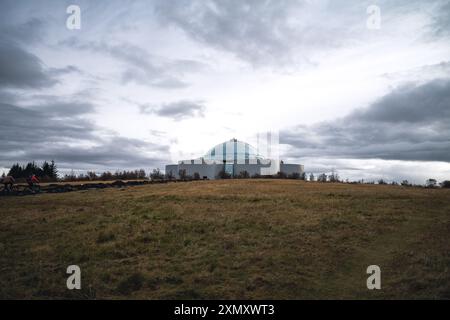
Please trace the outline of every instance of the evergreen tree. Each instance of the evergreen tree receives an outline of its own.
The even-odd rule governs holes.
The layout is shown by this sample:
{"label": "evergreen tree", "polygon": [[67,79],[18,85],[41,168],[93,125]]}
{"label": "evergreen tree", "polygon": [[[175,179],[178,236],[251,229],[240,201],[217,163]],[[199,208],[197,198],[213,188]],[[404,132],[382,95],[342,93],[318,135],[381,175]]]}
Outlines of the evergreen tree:
{"label": "evergreen tree", "polygon": [[43,165],[42,163],[42,169],[43,177],[51,178],[50,166],[48,162],[47,161],[44,161]]}
{"label": "evergreen tree", "polygon": [[10,169],[8,173],[9,176],[13,176],[15,178],[21,178],[23,175],[23,168],[18,164],[20,163],[15,163]]}
{"label": "evergreen tree", "polygon": [[49,166],[49,173],[50,173],[49,177],[55,180],[57,179],[58,175],[58,171],[54,160],[52,160]]}

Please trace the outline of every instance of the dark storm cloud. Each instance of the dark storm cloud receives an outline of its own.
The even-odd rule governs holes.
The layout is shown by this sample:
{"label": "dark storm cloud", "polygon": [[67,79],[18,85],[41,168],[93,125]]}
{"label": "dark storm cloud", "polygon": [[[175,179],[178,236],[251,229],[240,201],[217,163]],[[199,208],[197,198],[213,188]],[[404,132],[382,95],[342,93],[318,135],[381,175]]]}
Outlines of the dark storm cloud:
{"label": "dark storm cloud", "polygon": [[51,76],[55,76],[57,77],[72,73],[83,74],[83,71],[81,70],[77,67],[72,65],[68,65],[68,66],[61,68],[51,68],[49,69],[49,73]]}
{"label": "dark storm cloud", "polygon": [[2,3],[0,13],[0,32],[1,36],[0,45],[0,87],[17,88],[25,89],[34,88],[41,88],[53,86],[57,81],[38,56],[33,53],[30,47],[42,39],[45,33],[45,28],[46,24],[44,20],[32,16],[24,17],[22,10],[26,9],[16,2],[8,1]]}
{"label": "dark storm cloud", "polygon": [[[2,124],[0,128],[0,166],[7,167],[16,162],[24,162],[34,160],[39,161],[53,159],[62,166],[67,168],[82,169],[95,167],[100,168],[117,168],[152,167],[160,164],[162,160],[157,156],[148,156],[149,152],[153,152],[157,155],[166,154],[168,150],[167,146],[144,142],[140,140],[121,137],[106,131],[106,138],[102,137],[102,130],[92,122],[81,117],[84,113],[91,112],[92,108],[89,104],[77,103],[67,103],[62,108],[73,107],[75,111],[71,111],[61,114],[61,107],[56,106],[25,108],[1,103],[0,108],[2,115]],[[68,115],[77,115],[72,117]]]}
{"label": "dark storm cloud", "polygon": [[442,61],[439,63],[429,65],[425,65],[404,71],[399,72],[387,73],[382,74],[382,77],[392,81],[405,81],[405,79],[420,79],[420,81],[425,82],[435,79],[446,78],[450,73],[450,61]]}
{"label": "dark storm cloud", "polygon": [[11,23],[9,24],[4,24],[0,25],[0,30],[2,33],[3,38],[7,38],[23,44],[30,44],[42,39],[45,31],[45,22],[41,19],[33,17],[26,21],[22,23],[16,24]]}
{"label": "dark storm cloud", "polygon": [[[29,156],[33,159],[47,159],[50,157],[64,166],[80,169],[92,168],[92,166],[112,170],[119,168],[146,168],[159,166],[168,159],[161,158],[161,154],[168,154],[168,147],[146,142],[136,139],[115,136],[104,140],[95,140],[100,145],[96,147],[89,147],[51,146],[43,151],[37,150],[30,152]],[[156,156],[148,156],[148,151],[153,151]]]}
{"label": "dark storm cloud", "polygon": [[27,88],[40,88],[52,86],[57,82],[53,77],[51,77],[41,61],[38,57],[24,49],[12,41],[0,40],[0,87]]}
{"label": "dark storm cloud", "polygon": [[63,101],[59,101],[59,98],[55,97],[53,102],[49,102],[39,105],[32,106],[31,109],[49,115],[50,117],[67,118],[72,118],[76,116],[94,113],[95,109],[94,105],[90,103],[81,101],[69,101],[71,102]]}
{"label": "dark storm cloud", "polygon": [[377,158],[389,160],[408,160],[441,161],[450,162],[450,80],[435,80],[420,86],[405,86],[397,89],[377,101],[365,109],[358,110],[343,118],[310,126],[299,126],[293,129],[283,131],[280,135],[280,143],[289,145],[290,149],[288,156],[296,157],[327,156],[353,158]]}
{"label": "dark storm cloud", "polygon": [[72,119],[58,120],[53,118],[52,114],[30,109],[2,103],[0,106],[2,117],[2,125],[0,128],[0,138],[2,141],[2,154],[6,151],[17,152],[21,153],[23,148],[32,148],[35,143],[40,145],[44,143],[55,143],[75,141],[78,140],[93,139],[93,131],[95,128],[91,122],[83,119]]}
{"label": "dark storm cloud", "polygon": [[444,36],[450,36],[450,2],[446,1],[438,1],[435,5],[437,9],[436,11],[432,13],[432,22],[430,26],[431,31],[433,36],[439,37]]}
{"label": "dark storm cloud", "polygon": [[218,48],[230,51],[247,60],[260,60],[264,58],[277,56],[281,52],[288,50],[286,35],[287,30],[283,23],[286,19],[289,8],[293,5],[294,1],[279,1],[278,4],[261,1],[248,3],[231,1],[224,2],[216,1],[197,1],[182,1],[175,7],[164,1],[157,2],[156,8],[159,19],[164,22],[172,24],[180,28],[195,39]]}
{"label": "dark storm cloud", "polygon": [[60,68],[48,68],[39,57],[32,52],[33,45],[45,35],[45,22],[37,18],[32,18],[23,23],[14,24],[13,21],[8,24],[0,23],[0,32],[2,35],[0,42],[0,87],[5,88],[34,89],[39,89],[53,86],[59,81],[58,78],[70,73],[81,73],[80,69],[72,65]]}
{"label": "dark storm cloud", "polygon": [[143,85],[150,85],[167,89],[176,89],[188,87],[190,85],[181,79],[187,73],[197,72],[206,69],[206,65],[200,62],[188,59],[168,60],[152,55],[139,46],[123,43],[119,45],[111,45],[103,43],[91,42],[81,43],[74,39],[63,41],[59,43],[80,50],[88,50],[100,54],[105,54],[123,62],[125,66],[122,76],[122,82],[126,83],[133,82]]}
{"label": "dark storm cloud", "polygon": [[431,20],[429,27],[434,36],[450,35],[450,5],[447,0],[438,0],[434,2],[394,0],[364,1],[332,1],[284,0],[251,0],[247,1],[237,0],[226,1],[216,0],[182,0],[173,5],[170,1],[158,0],[155,4],[155,11],[160,22],[175,26],[197,41],[234,54],[238,57],[255,65],[291,65],[296,62],[315,65],[315,61],[309,58],[312,52],[322,53],[327,50],[366,41],[370,31],[366,28],[367,10],[368,6],[375,4],[379,6],[388,28],[392,27],[392,22],[401,21],[404,15],[427,14]]}
{"label": "dark storm cloud", "polygon": [[[184,0],[178,1],[176,6],[166,1],[157,1],[155,10],[161,23],[173,25],[181,29],[193,38],[201,42],[231,53],[254,64],[262,64],[271,63],[278,64],[289,63],[296,59],[308,62],[306,54],[310,49],[319,48],[328,48],[338,46],[350,36],[355,26],[355,21],[360,20],[359,30],[364,28],[366,4],[358,3],[349,4],[345,2],[337,4],[333,1],[326,2],[322,1],[315,2],[295,0],[255,1]],[[293,57],[293,51],[298,47],[303,49]]]}
{"label": "dark storm cloud", "polygon": [[159,75],[156,73],[151,73],[147,70],[138,68],[127,68],[122,74],[121,80],[125,84],[132,82],[137,84],[144,85],[149,85],[165,89],[180,89],[185,88],[189,86],[189,84],[181,80],[171,76],[167,75]]}
{"label": "dark storm cloud", "polygon": [[14,92],[8,89],[2,88],[0,88],[0,102],[8,104],[9,103],[15,103],[19,98]]}
{"label": "dark storm cloud", "polygon": [[141,105],[140,108],[141,113],[154,114],[158,115],[158,116],[170,118],[176,121],[182,120],[187,118],[200,117],[204,117],[205,106],[202,101],[196,101],[182,100],[177,102],[167,103],[162,105],[158,107],[156,107],[145,105]]}
{"label": "dark storm cloud", "polygon": [[402,122],[407,123],[427,123],[443,119],[450,119],[450,101],[449,80],[438,80],[418,87],[413,85],[405,86],[380,99],[373,104],[370,109],[356,112],[353,116],[355,120],[369,121],[372,122],[398,123]]}

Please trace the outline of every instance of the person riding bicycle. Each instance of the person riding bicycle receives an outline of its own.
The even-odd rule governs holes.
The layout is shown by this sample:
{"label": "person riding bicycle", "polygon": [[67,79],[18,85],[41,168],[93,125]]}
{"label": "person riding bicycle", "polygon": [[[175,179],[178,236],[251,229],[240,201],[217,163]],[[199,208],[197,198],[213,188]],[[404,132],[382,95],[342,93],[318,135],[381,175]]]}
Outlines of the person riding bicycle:
{"label": "person riding bicycle", "polygon": [[1,183],[4,184],[4,190],[11,191],[13,186],[15,182],[15,180],[13,176],[8,176],[1,178]]}
{"label": "person riding bicycle", "polygon": [[27,182],[29,187],[29,189],[33,191],[34,190],[34,186],[39,184],[40,181],[39,180],[35,174],[32,175],[27,178]]}

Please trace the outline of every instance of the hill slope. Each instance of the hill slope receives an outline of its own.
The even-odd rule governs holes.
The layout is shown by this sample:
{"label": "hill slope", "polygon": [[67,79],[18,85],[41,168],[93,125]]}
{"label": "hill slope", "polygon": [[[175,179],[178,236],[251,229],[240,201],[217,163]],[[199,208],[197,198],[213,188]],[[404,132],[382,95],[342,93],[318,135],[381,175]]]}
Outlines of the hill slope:
{"label": "hill slope", "polygon": [[[288,180],[228,180],[139,186],[121,189],[104,189],[0,199],[0,298],[146,298],[151,299],[258,298],[292,299],[345,298],[450,298],[450,190],[436,190],[370,185],[322,184]],[[373,264],[381,266],[383,290],[369,291],[366,287],[366,267]],[[66,290],[66,267],[73,264],[80,265],[82,272],[82,290]]]}

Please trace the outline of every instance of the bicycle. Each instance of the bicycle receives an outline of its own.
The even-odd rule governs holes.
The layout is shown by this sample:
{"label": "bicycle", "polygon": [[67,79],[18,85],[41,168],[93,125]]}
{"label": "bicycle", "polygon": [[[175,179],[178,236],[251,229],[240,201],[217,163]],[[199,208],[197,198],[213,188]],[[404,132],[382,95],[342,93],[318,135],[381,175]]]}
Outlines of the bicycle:
{"label": "bicycle", "polygon": [[7,186],[4,185],[2,189],[0,189],[0,192],[3,193],[8,193],[15,192],[15,193],[19,192],[19,190],[18,186],[14,184],[15,185],[10,185],[8,189]]}
{"label": "bicycle", "polygon": [[42,191],[40,185],[36,183],[32,184],[34,185],[28,187],[29,190],[33,193],[40,193]]}

